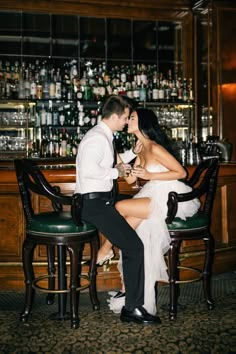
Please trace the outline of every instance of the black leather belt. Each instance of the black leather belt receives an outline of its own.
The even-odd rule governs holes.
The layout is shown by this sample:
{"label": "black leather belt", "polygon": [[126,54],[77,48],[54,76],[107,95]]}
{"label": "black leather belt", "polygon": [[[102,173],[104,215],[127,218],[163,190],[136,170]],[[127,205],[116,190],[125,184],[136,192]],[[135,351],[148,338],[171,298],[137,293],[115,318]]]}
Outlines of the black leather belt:
{"label": "black leather belt", "polygon": [[90,199],[107,198],[111,198],[113,197],[112,192],[112,191],[108,192],[94,192],[82,194],[82,198],[85,199]]}

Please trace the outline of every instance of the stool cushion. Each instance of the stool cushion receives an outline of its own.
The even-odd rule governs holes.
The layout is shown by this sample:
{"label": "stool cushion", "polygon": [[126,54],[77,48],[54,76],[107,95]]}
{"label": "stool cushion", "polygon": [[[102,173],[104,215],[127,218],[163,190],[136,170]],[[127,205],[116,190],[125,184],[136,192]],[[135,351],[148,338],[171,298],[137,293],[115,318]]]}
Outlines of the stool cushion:
{"label": "stool cushion", "polygon": [[83,222],[83,225],[77,227],[74,223],[70,212],[62,211],[63,212],[56,211],[54,212],[46,212],[34,215],[32,220],[27,226],[27,232],[35,232],[51,234],[71,234],[75,233],[76,234],[84,232],[93,231],[97,229],[91,224],[87,222]]}
{"label": "stool cushion", "polygon": [[171,224],[167,224],[168,230],[172,231],[183,230],[187,231],[188,230],[201,228],[209,226],[208,225],[208,221],[209,223],[207,216],[200,212],[191,217],[187,217],[186,220],[181,219],[177,217],[175,218],[174,219]]}

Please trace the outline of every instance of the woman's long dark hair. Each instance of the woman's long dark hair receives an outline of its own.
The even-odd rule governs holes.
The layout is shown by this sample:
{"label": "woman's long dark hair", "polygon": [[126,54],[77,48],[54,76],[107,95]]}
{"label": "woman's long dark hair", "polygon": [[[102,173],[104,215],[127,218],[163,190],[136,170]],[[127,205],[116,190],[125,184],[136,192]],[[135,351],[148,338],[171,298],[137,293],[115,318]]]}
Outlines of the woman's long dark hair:
{"label": "woman's long dark hair", "polygon": [[145,108],[137,108],[136,110],[138,117],[138,125],[139,129],[144,136],[149,138],[150,140],[154,141],[162,146],[170,153],[175,156],[174,150],[173,150],[171,141],[167,135],[161,128],[158,122],[158,119],[156,115],[153,110]]}

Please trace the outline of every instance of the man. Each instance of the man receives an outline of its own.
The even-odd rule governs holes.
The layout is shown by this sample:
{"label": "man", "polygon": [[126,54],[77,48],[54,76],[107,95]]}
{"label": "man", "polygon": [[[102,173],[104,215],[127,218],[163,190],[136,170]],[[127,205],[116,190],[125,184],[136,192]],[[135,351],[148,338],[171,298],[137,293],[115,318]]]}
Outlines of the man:
{"label": "man", "polygon": [[[75,193],[81,193],[83,198],[82,218],[87,221],[93,224],[109,239],[112,244],[116,246],[122,251],[124,280],[126,291],[125,307],[123,307],[120,317],[121,321],[132,322],[147,324],[156,324],[161,323],[159,317],[150,315],[142,306],[144,302],[144,252],[143,245],[136,233],[114,207],[113,190],[113,180],[125,175],[129,172],[130,166],[124,163],[113,166],[114,161],[113,134],[117,131],[122,131],[127,124],[130,111],[130,104],[121,96],[111,95],[104,103],[102,109],[102,119],[100,123],[89,130],[80,143],[76,160],[76,184]],[[121,157],[125,159],[125,154]],[[130,160],[135,157],[131,156]]]}

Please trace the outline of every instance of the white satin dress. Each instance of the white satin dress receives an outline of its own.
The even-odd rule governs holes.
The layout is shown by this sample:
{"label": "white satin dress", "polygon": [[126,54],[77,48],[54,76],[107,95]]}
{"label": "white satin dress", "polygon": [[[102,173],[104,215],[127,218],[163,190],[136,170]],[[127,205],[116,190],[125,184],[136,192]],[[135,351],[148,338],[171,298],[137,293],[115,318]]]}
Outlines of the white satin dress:
{"label": "white satin dress", "polygon": [[[175,191],[178,193],[184,193],[188,192],[192,189],[182,182],[177,180],[165,181],[153,180],[147,182],[139,192],[133,198],[149,197],[151,200],[151,210],[152,210],[148,219],[143,220],[136,230],[144,245],[145,269],[145,301],[144,306],[147,311],[152,314],[156,314],[155,287],[156,281],[168,281],[167,267],[164,256],[169,249],[170,241],[170,236],[165,221],[167,214],[167,205],[168,193],[171,191]],[[184,220],[188,217],[193,216],[198,210],[200,206],[200,202],[197,198],[191,201],[179,203],[178,211],[176,216]],[[117,293],[115,292],[109,292],[110,297],[107,301],[111,310],[115,313],[120,313],[125,303],[125,297],[117,298],[112,297]],[[162,164],[156,164],[146,167],[149,172],[163,172],[168,171]],[[120,259],[118,266],[122,279],[122,256]]]}

